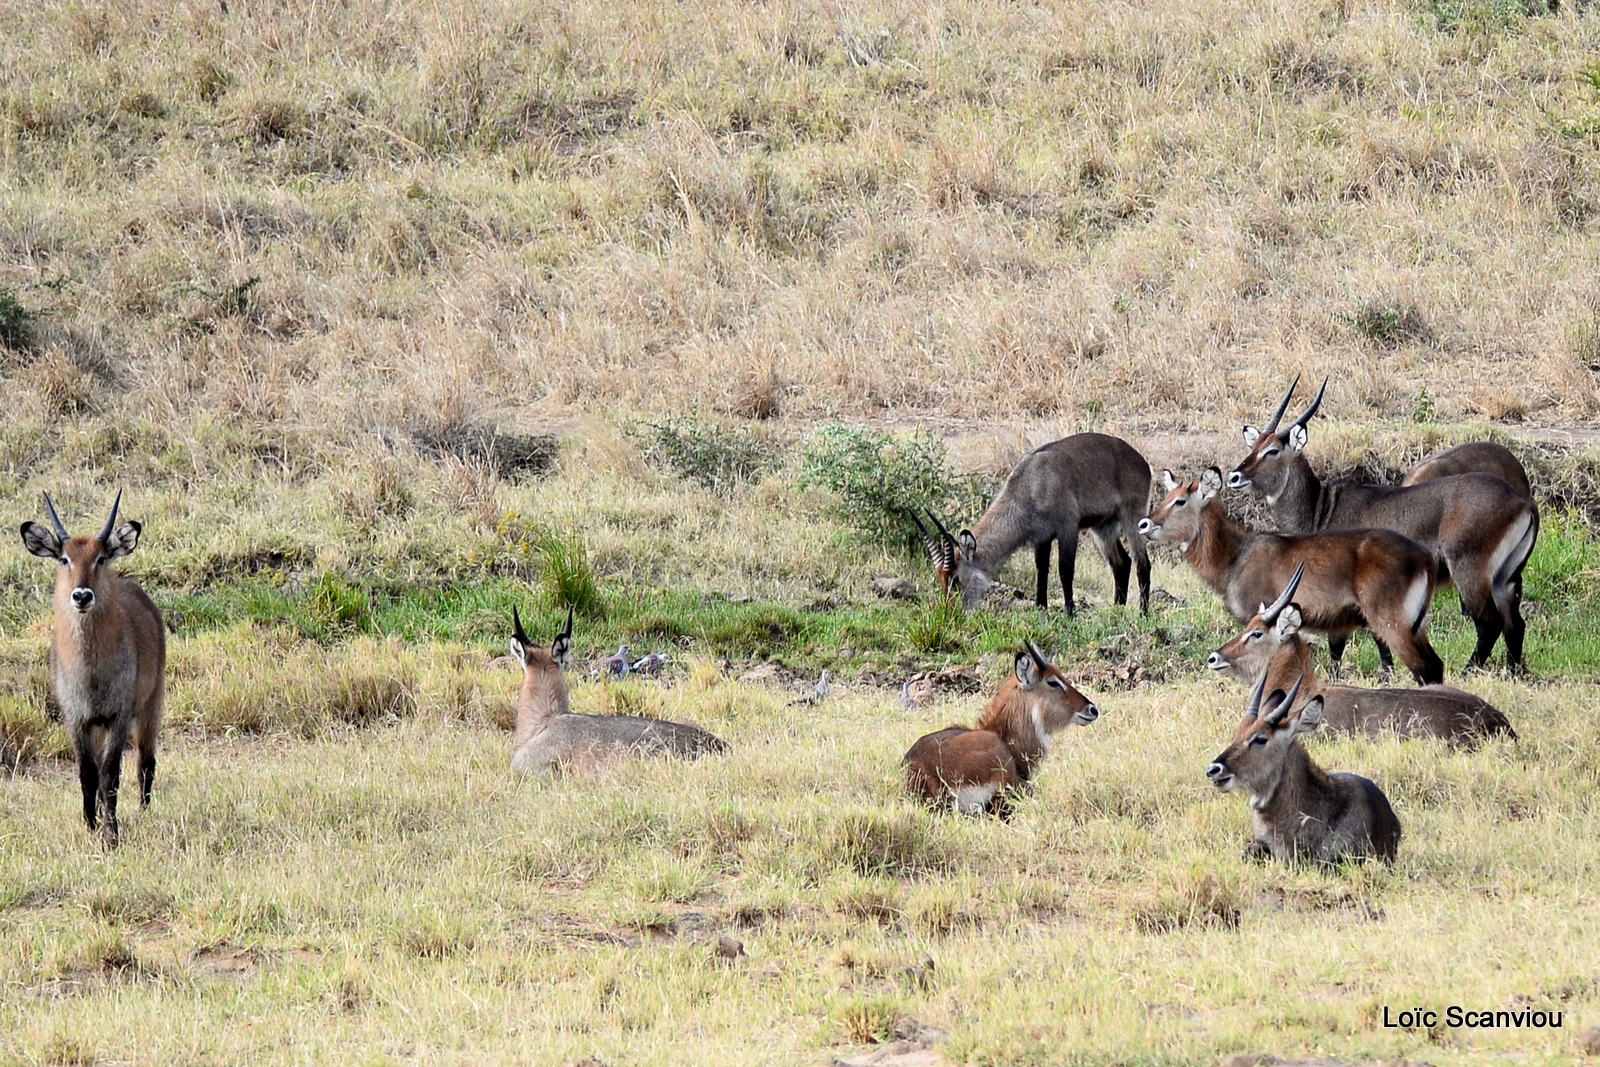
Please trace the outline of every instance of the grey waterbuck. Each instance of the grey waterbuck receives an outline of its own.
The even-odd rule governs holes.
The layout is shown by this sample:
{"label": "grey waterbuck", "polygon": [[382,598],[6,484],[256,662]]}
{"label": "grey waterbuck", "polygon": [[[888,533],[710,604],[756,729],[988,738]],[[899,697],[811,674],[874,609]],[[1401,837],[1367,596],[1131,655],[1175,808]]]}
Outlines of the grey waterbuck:
{"label": "grey waterbuck", "polygon": [[1520,611],[1522,570],[1533,550],[1539,530],[1539,514],[1533,502],[1498,475],[1470,472],[1403,487],[1366,484],[1323,485],[1302,453],[1308,440],[1307,423],[1319,408],[1327,385],[1326,379],[1314,402],[1293,424],[1280,431],[1277,426],[1293,392],[1293,383],[1272,421],[1260,431],[1246,426],[1244,436],[1250,452],[1228,477],[1230,488],[1249,488],[1263,496],[1281,532],[1303,535],[1331,529],[1382,528],[1402,533],[1427,549],[1435,558],[1441,585],[1452,582],[1458,591],[1463,614],[1474,620],[1478,641],[1468,666],[1482,666],[1503,632],[1508,666],[1514,671],[1523,669],[1524,622]]}
{"label": "grey waterbuck", "polygon": [[1198,481],[1179,485],[1168,470],[1162,476],[1169,495],[1141,524],[1141,531],[1151,542],[1179,544],[1189,565],[1221,596],[1229,612],[1241,622],[1252,617],[1258,605],[1273,600],[1300,564],[1306,569],[1300,595],[1308,629],[1330,635],[1330,644],[1365,626],[1393,647],[1421,684],[1443,681],[1443,664],[1426,637],[1435,578],[1432,558],[1425,550],[1400,534],[1385,530],[1347,530],[1308,535],[1285,535],[1252,531],[1229,517],[1218,499],[1222,485],[1221,472],[1213,466]]}
{"label": "grey waterbuck", "polygon": [[1303,570],[1299,570],[1273,604],[1263,606],[1236,637],[1209,655],[1206,665],[1215,671],[1231,671],[1248,685],[1265,676],[1268,691],[1284,689],[1302,677],[1304,697],[1322,696],[1324,726],[1333,732],[1405,738],[1435,737],[1457,745],[1472,745],[1492,736],[1517,737],[1505,716],[1486,701],[1451,686],[1431,685],[1413,689],[1370,689],[1320,683],[1313,673],[1309,643],[1301,634],[1302,612],[1293,599]]}
{"label": "grey waterbuck", "polygon": [[1037,571],[1036,604],[1047,605],[1050,546],[1056,542],[1067,615],[1074,614],[1073,582],[1080,530],[1088,529],[1113,572],[1115,603],[1127,604],[1130,572],[1136,565],[1142,610],[1148,612],[1150,569],[1148,554],[1135,526],[1148,505],[1151,476],[1148,462],[1124,440],[1099,433],[1082,433],[1048,443],[1026,454],[1009,474],[998,493],[974,527],[952,540],[940,525],[941,537],[953,543],[929,547],[936,557],[949,556],[954,569],[947,580],[960,590],[967,608],[975,607],[984,598],[998,569],[1023,545],[1033,546]]}
{"label": "grey waterbuck", "polygon": [[1493,442],[1473,441],[1447,448],[1419,462],[1403,478],[1401,485],[1409,486],[1461,474],[1482,473],[1501,477],[1521,495],[1532,500],[1530,482],[1525,468],[1518,458],[1505,446]]}
{"label": "grey waterbuck", "polygon": [[569,608],[565,628],[547,649],[534,643],[525,633],[517,611],[513,608],[514,631],[509,650],[523,665],[524,679],[516,716],[512,771],[539,773],[589,766],[618,755],[698,757],[701,753],[726,751],[725,743],[700,727],[662,720],[621,716],[592,716],[572,713],[562,670],[571,654],[573,615]]}
{"label": "grey waterbuck", "polygon": [[1013,673],[990,701],[973,729],[954,726],[921,737],[902,758],[908,791],[933,808],[950,807],[966,815],[984,811],[1004,815],[1010,791],[1029,781],[1051,747],[1052,736],[1069,725],[1088,725],[1100,717],[1097,707],[1072,686],[1031,640],[1016,656]]}
{"label": "grey waterbuck", "polygon": [[1298,679],[1286,693],[1277,689],[1263,702],[1265,675],[1255,684],[1247,709],[1230,746],[1209,765],[1206,777],[1223,791],[1242,789],[1249,793],[1254,835],[1246,857],[1312,861],[1327,864],[1373,856],[1389,864],[1396,858],[1402,827],[1383,792],[1373,781],[1350,773],[1327,773],[1311,759],[1299,742],[1299,736],[1318,728],[1323,712],[1323,697],[1313,696],[1294,708],[1301,686]]}
{"label": "grey waterbuck", "polygon": [[77,758],[85,822],[91,831],[100,826],[105,846],[115,848],[119,842],[118,800],[123,754],[130,740],[138,750],[138,780],[141,807],[150,802],[156,766],[157,740],[164,709],[165,633],[159,609],[136,583],[117,574],[113,563],[136,549],[142,528],[139,522],[116,523],[121,497],[120,490],[103,527],[95,537],[70,537],[47,494],[43,497],[51,528],[32,521],[21,525],[22,542],[30,553],[59,563],[54,595],[55,633],[50,654],[50,683]]}

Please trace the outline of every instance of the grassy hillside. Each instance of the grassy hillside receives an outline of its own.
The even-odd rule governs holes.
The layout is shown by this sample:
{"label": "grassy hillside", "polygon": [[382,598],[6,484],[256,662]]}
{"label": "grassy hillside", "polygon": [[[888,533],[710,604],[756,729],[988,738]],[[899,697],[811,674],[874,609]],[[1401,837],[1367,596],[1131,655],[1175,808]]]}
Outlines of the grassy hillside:
{"label": "grassy hillside", "polygon": [[[402,1062],[812,1063],[919,1021],[946,1031],[952,1063],[1206,1062],[1245,1049],[1465,1063],[1484,1051],[1558,1063],[1600,1013],[1595,959],[1593,681],[1600,673],[1600,450],[1600,12],[1585,2],[1470,0],[1188,5],[418,2],[0,2],[0,510],[16,528],[52,493],[73,531],[97,529],[117,488],[146,532],[125,568],[154,592],[172,627],[168,740],[153,809],[127,818],[122,851],[106,857],[80,829],[64,734],[44,715],[50,567],[13,547],[0,560],[0,814],[0,1061],[21,1063]],[[1233,624],[1181,563],[1158,558],[1152,616],[1111,607],[1106,568],[1086,554],[1077,580],[1088,611],[959,613],[872,594],[877,575],[929,581],[898,509],[917,503],[970,522],[1001,475],[1033,444],[1090,427],[1131,437],[1159,468],[1236,462],[1239,424],[1262,419],[1292,374],[1333,379],[1310,449],[1320,470],[1392,476],[1431,449],[1473,437],[1505,440],[1527,460],[1546,510],[1528,575],[1530,679],[1456,678],[1506,709],[1524,739],[1467,754],[1398,743],[1318,742],[1318,757],[1380,780],[1408,830],[1398,867],[1322,872],[1242,865],[1247,812],[1203,785],[1244,694],[1196,675]],[[1109,714],[1065,739],[1012,824],[927,816],[900,798],[894,761],[917,734],[977,714],[974,692],[909,712],[892,699],[902,678],[956,666],[991,686],[1027,636],[1051,648]],[[501,656],[513,603],[544,640],[578,601],[578,708],[692,718],[728,738],[730,757],[538,784],[505,774],[515,680]],[[1410,1035],[1374,1024],[1383,1004],[1564,1007],[1565,1031]],[[677,656],[664,682],[587,683],[581,669],[622,642]],[[1456,670],[1472,638],[1448,595],[1435,610],[1434,642]],[[804,714],[786,705],[825,666],[846,681],[841,699]],[[749,952],[728,963],[713,948],[724,934]],[[1032,566],[1018,559],[1005,578],[1031,591]]]}

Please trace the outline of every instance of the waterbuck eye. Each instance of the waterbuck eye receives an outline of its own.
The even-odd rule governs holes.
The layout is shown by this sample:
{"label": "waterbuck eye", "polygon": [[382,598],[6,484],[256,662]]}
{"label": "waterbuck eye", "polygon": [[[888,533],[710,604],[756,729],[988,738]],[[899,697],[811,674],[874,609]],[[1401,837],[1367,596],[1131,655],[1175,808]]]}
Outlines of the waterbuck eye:
{"label": "waterbuck eye", "polygon": [[1064,688],[1061,682],[1058,679],[1052,678],[1048,680],[1048,685],[1059,690]]}
{"label": "waterbuck eye", "polygon": [[1186,498],[1180,498],[1174,501],[1174,507],[1180,507],[1186,505]]}
{"label": "waterbuck eye", "polygon": [[1260,734],[1255,734],[1252,738],[1249,744],[1253,746],[1266,744],[1268,740],[1267,736]]}
{"label": "waterbuck eye", "polygon": [[1247,636],[1247,641],[1257,640],[1263,636],[1263,632],[1259,630],[1250,632]]}
{"label": "waterbuck eye", "polygon": [[70,565],[70,561],[65,555],[59,558],[59,563],[64,566]]}

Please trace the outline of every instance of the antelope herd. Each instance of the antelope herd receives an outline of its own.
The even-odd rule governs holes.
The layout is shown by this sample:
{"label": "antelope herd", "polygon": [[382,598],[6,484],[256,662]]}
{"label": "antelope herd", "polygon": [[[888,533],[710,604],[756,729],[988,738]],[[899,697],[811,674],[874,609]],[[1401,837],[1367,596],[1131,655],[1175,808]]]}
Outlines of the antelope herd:
{"label": "antelope herd", "polygon": [[[1172,544],[1244,628],[1206,661],[1213,671],[1233,674],[1252,687],[1244,717],[1205,775],[1219,790],[1248,792],[1255,832],[1247,855],[1332,863],[1371,856],[1392,863],[1402,832],[1383,790],[1365,777],[1323,771],[1300,740],[1317,731],[1439,739],[1459,746],[1516,735],[1503,713],[1468,692],[1443,685],[1444,664],[1427,639],[1432,603],[1438,589],[1453,584],[1479,635],[1468,667],[1482,666],[1502,636],[1509,670],[1523,671],[1522,574],[1538,537],[1539,517],[1524,468],[1506,448],[1485,441],[1458,445],[1420,463],[1399,486],[1321,483],[1304,454],[1328,382],[1300,417],[1280,431],[1298,377],[1265,427],[1243,430],[1248,453],[1226,478],[1227,487],[1262,494],[1277,531],[1254,531],[1226,514],[1219,467],[1184,482],[1163,471],[1163,497],[1151,508],[1149,463],[1124,440],[1098,433],[1075,434],[1024,455],[973,528],[953,536],[937,516],[913,516],[943,590],[973,609],[990,593],[998,569],[1025,544],[1035,549],[1037,605],[1047,605],[1050,548],[1057,544],[1065,611],[1071,615],[1078,534],[1088,529],[1112,570],[1116,603],[1126,605],[1130,578],[1136,568],[1142,612],[1150,611],[1150,564],[1145,542]],[[29,553],[58,562],[49,681],[77,757],[85,823],[111,848],[118,843],[117,803],[123,753],[130,741],[137,750],[141,806],[150,802],[164,699],[165,641],[160,611],[137,584],[116,574],[113,564],[139,544],[140,523],[117,524],[121,493],[96,537],[70,537],[47,494],[43,500],[51,526],[23,523],[21,537]],[[1029,787],[1060,730],[1094,723],[1101,713],[1034,642],[1028,641],[973,728],[953,726],[920,737],[902,759],[906,789],[929,807],[1005,816],[1016,793]],[[575,769],[621,754],[691,758],[726,751],[726,743],[697,726],[656,719],[572,713],[563,673],[573,648],[573,615],[548,647],[531,640],[514,608],[510,654],[524,669],[510,770],[537,773]],[[1347,638],[1362,627],[1373,633],[1386,669],[1395,654],[1416,677],[1418,689],[1363,688],[1320,682],[1313,670],[1307,632],[1326,636],[1335,683]],[[825,674],[811,703],[820,704],[829,690]]]}

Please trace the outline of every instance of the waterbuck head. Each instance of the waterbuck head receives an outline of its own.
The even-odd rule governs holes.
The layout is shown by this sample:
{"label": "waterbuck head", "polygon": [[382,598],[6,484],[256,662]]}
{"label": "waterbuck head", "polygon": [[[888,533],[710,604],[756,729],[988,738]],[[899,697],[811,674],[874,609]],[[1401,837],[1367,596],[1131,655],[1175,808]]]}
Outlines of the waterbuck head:
{"label": "waterbuck head", "polygon": [[1047,745],[1049,737],[1070,725],[1086,726],[1096,721],[1100,714],[1099,709],[1067,680],[1065,676],[1044,654],[1037,644],[1030,639],[1015,658],[1014,675],[1017,687],[1024,693],[1034,727]]}
{"label": "waterbuck head", "polygon": [[958,538],[951,535],[943,523],[930,511],[929,516],[940,534],[936,541],[918,521],[918,525],[931,556],[934,569],[943,589],[959,591],[965,608],[975,608],[981,603],[993,584],[993,578],[976,564],[978,549],[975,537],[970,530],[963,529]]}
{"label": "waterbuck head", "polygon": [[1323,699],[1320,695],[1312,697],[1291,717],[1304,677],[1298,678],[1287,693],[1277,690],[1263,699],[1266,677],[1264,672],[1254,686],[1249,703],[1231,744],[1207,768],[1207,776],[1212,784],[1225,791],[1243,788],[1251,795],[1257,809],[1265,807],[1277,791],[1287,767],[1290,750],[1299,735],[1315,730],[1322,721]]}
{"label": "waterbuck head", "polygon": [[1248,682],[1263,675],[1278,650],[1299,628],[1302,620],[1300,608],[1292,600],[1304,574],[1305,566],[1303,561],[1274,603],[1261,605],[1259,611],[1236,637],[1209,655],[1207,665],[1212,671],[1223,672],[1231,671]]}
{"label": "waterbuck head", "polygon": [[514,633],[509,643],[510,654],[521,663],[528,674],[542,674],[553,671],[559,676],[559,672],[567,666],[572,648],[573,609],[569,607],[564,630],[556,636],[548,651],[530,639],[523,628],[517,608],[513,606]]}
{"label": "waterbuck head", "polygon": [[956,579],[957,560],[961,554],[955,540],[948,532],[938,518],[929,510],[928,517],[938,531],[938,537],[933,535],[913,510],[911,517],[929,554],[932,567],[941,590],[947,593],[951,590]]}
{"label": "waterbuck head", "polygon": [[1274,502],[1282,493],[1288,477],[1291,461],[1303,451],[1308,440],[1307,424],[1320,407],[1329,380],[1325,378],[1317,395],[1305,412],[1286,429],[1278,428],[1299,380],[1297,375],[1270,422],[1262,429],[1248,425],[1243,428],[1243,435],[1249,454],[1228,476],[1228,487],[1234,489],[1253,488]]}
{"label": "waterbuck head", "polygon": [[1203,472],[1198,482],[1178,483],[1169,469],[1162,472],[1162,488],[1166,495],[1160,504],[1139,522],[1139,532],[1149,541],[1159,543],[1175,543],[1184,549],[1196,537],[1200,530],[1204,510],[1222,490],[1222,477],[1219,468],[1212,467]]}
{"label": "waterbuck head", "polygon": [[142,527],[139,522],[116,523],[121,495],[119,491],[103,528],[92,538],[70,536],[61,521],[48,494],[44,494],[44,504],[52,527],[48,529],[35,521],[22,524],[21,534],[24,545],[29,552],[39,557],[56,560],[61,568],[57,580],[57,601],[83,614],[91,613],[96,606],[109,600],[106,590],[115,577],[111,562],[132,552],[136,548]]}

